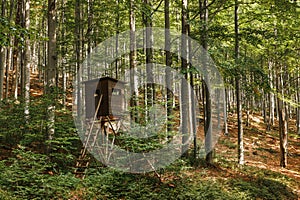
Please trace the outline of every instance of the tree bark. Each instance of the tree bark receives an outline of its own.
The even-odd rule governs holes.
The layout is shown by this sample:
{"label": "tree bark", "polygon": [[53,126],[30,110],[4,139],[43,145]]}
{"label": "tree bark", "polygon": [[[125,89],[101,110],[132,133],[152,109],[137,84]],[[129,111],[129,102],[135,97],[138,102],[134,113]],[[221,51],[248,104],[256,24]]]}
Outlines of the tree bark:
{"label": "tree bark", "polygon": [[297,81],[297,89],[296,93],[297,97],[297,101],[298,105],[297,110],[297,123],[296,121],[297,129],[297,134],[300,135],[300,71],[298,71],[297,76],[298,76]]}
{"label": "tree bark", "polygon": [[[275,109],[274,94],[272,90],[270,93],[269,91],[269,110],[268,125],[267,130],[270,131],[274,124],[274,111]],[[272,67],[272,63],[270,59],[268,62],[268,64],[269,70],[268,68],[269,74],[269,84],[271,89],[273,89],[273,78]]]}
{"label": "tree bark", "polygon": [[[25,54],[24,63],[24,68],[25,66],[24,75],[24,84],[25,88],[24,92],[25,102],[25,108],[24,112],[26,121],[28,121],[29,117],[29,113],[30,95],[30,77],[31,59],[31,48],[30,39],[29,35],[27,35],[25,41],[25,51],[24,56]],[[25,0],[25,28],[29,33],[30,29],[30,0]]]}
{"label": "tree bark", "polygon": [[56,86],[56,80],[57,60],[57,56],[56,41],[57,43],[56,34],[56,0],[48,0],[48,38],[49,36],[48,45],[48,59],[47,78],[47,88],[49,92]]}
{"label": "tree bark", "polygon": [[[116,36],[115,51],[116,58],[115,63],[115,76],[117,80],[119,76],[118,73],[118,65],[119,61],[118,57],[119,47],[119,32],[120,20],[120,16],[119,12],[117,12],[116,21]],[[119,0],[116,0],[117,7],[119,10]]]}
{"label": "tree bark", "polygon": [[[77,101],[77,105],[81,105],[81,89],[80,85],[81,79],[81,41],[82,43],[81,36],[81,9],[80,0],[76,0],[75,3],[75,41],[75,50],[76,62],[77,84],[76,93],[77,91],[76,97]],[[77,111],[78,123],[80,123],[81,110],[81,106],[77,106]]]}
{"label": "tree bark", "polygon": [[235,79],[236,85],[236,100],[237,104],[236,106],[237,110],[238,130],[238,163],[241,165],[245,164],[244,163],[244,153],[243,136],[242,107],[241,95],[240,82],[241,76],[240,74],[238,64],[239,66],[239,28],[238,11],[239,7],[238,0],[235,0],[235,10],[234,14],[235,28],[235,62],[237,65],[237,74]]}
{"label": "tree bark", "polygon": [[149,108],[153,106],[155,97],[154,87],[153,68],[153,47],[152,49],[153,43],[152,22],[152,10],[151,5],[149,0],[144,0],[145,13],[144,14],[144,25],[146,28],[146,38],[145,36],[146,44],[146,67],[147,81],[147,85],[146,92],[147,90],[146,107],[146,120],[145,120],[147,123],[149,116]]}
{"label": "tree bark", "polygon": [[[283,81],[282,74],[279,73],[281,72],[277,72],[276,81],[277,96],[278,108],[279,128],[280,148],[280,166],[285,168],[286,166],[287,168],[287,140],[288,134],[286,116],[286,108],[285,103],[282,98],[284,97]],[[281,71],[281,69],[278,70]]]}
{"label": "tree bark", "polygon": [[[62,93],[63,91],[62,99],[62,103],[64,108],[66,108],[67,88],[67,79],[66,66],[65,59],[61,58],[60,60],[61,68],[62,82]],[[61,21],[60,23],[62,24],[61,29],[61,38],[65,38],[66,28],[67,27],[63,26],[65,23],[65,0],[61,0],[62,11],[61,14]],[[67,51],[66,47],[64,45],[60,45],[60,50],[62,55],[64,55]]]}
{"label": "tree bark", "polygon": [[[3,89],[4,83],[4,71],[5,65],[4,67],[5,59],[5,49],[4,47],[0,45],[0,101],[3,100],[4,93],[3,91],[4,87]],[[2,0],[1,13],[1,17],[5,17],[6,3],[6,1],[4,0]]]}
{"label": "tree bark", "polygon": [[170,14],[169,8],[170,4],[169,0],[165,0],[165,6],[164,10],[165,14],[165,49],[166,61],[165,59],[166,66],[167,66],[165,71],[166,75],[166,93],[167,109],[166,107],[167,115],[167,130],[168,132],[172,130],[171,129],[172,126],[170,122],[171,122],[172,108],[173,103],[172,100],[173,100],[172,93],[172,76],[170,66],[171,68],[172,61],[170,49],[171,48],[170,43],[170,17],[169,12]]}
{"label": "tree bark", "polygon": [[3,100],[4,94],[3,96],[4,92],[4,89],[3,91],[4,87],[3,87],[4,85],[4,70],[5,66],[4,65],[5,61],[4,63],[5,57],[5,48],[0,46],[0,101]]}
{"label": "tree bark", "polygon": [[209,90],[210,84],[208,72],[208,55],[206,55],[208,50],[208,26],[207,28],[208,22],[208,0],[203,0],[203,2],[200,0],[199,3],[200,14],[201,24],[201,29],[200,29],[202,33],[201,36],[201,40],[203,48],[205,52],[205,56],[203,59],[204,67],[204,71],[206,71],[204,75],[204,79],[205,83],[203,85],[204,95],[205,100],[204,113],[204,118],[205,122],[204,123],[205,141],[206,161],[209,165],[213,163],[213,155],[212,138],[212,134],[211,125],[212,127],[211,108],[212,108],[211,95]]}
{"label": "tree bark", "polygon": [[[87,66],[88,80],[92,79],[91,78],[91,72],[90,65],[91,65],[90,61],[92,50],[92,41],[93,29],[92,22],[94,17],[93,8],[94,8],[93,4],[94,4],[93,0],[88,0],[88,31],[87,35],[88,39],[87,54]],[[116,76],[117,78],[117,75]]]}
{"label": "tree bark", "polygon": [[[53,94],[55,91],[56,81],[57,59],[56,38],[56,0],[48,0],[48,39],[49,37],[48,44],[48,59],[47,57],[48,62],[47,69],[46,74],[47,72],[46,89],[46,93],[49,97],[51,99],[51,103],[48,104],[48,109],[47,107],[48,114],[47,118],[48,122],[47,131],[48,136],[48,140],[52,140],[54,136],[55,130],[54,126],[55,120],[55,95]],[[50,144],[47,148],[47,153],[49,153],[51,149],[51,145]]]}
{"label": "tree bark", "polygon": [[228,128],[228,119],[227,121],[228,115],[228,111],[229,109],[227,105],[231,104],[229,102],[228,93],[228,89],[225,88],[225,94],[224,109],[224,135],[228,136],[229,135]]}
{"label": "tree bark", "polygon": [[[18,63],[19,49],[19,39],[16,35],[14,38],[13,51],[13,58],[12,63],[13,69],[12,86],[11,94],[13,94],[15,99],[17,99],[18,95],[18,79],[19,67]],[[16,15],[15,24],[21,26],[21,18],[22,12],[21,14],[22,6],[22,0],[18,0],[17,4],[17,8]]]}
{"label": "tree bark", "polygon": [[136,60],[136,41],[135,28],[136,30],[135,23],[135,15],[134,0],[130,0],[130,17],[129,21],[130,31],[130,53],[129,57],[130,63],[130,86],[131,94],[132,96],[130,100],[131,114],[131,122],[137,122],[138,118],[137,117],[137,109],[136,111],[137,102],[136,97],[138,96],[136,88],[135,76]]}
{"label": "tree bark", "polygon": [[[193,153],[193,157],[195,161],[197,157],[197,136],[196,117],[195,97],[194,92],[194,75],[192,70],[189,74],[190,74],[190,78],[189,103],[189,116],[190,120],[189,121],[190,125],[190,129],[193,135],[193,147],[194,145]],[[191,62],[192,58],[192,56],[190,52],[192,51],[192,46],[191,41],[192,40],[188,39],[188,60],[189,64]],[[190,26],[188,23],[188,35],[190,35]],[[188,65],[189,68],[192,67],[191,64]],[[189,21],[189,14],[187,17]]]}
{"label": "tree bark", "polygon": [[187,0],[182,0],[182,8],[181,12],[182,16],[181,22],[182,26],[182,32],[181,30],[182,35],[181,40],[181,68],[184,74],[184,78],[181,79],[181,121],[182,141],[182,152],[184,157],[188,156],[187,155],[188,143],[188,124],[189,118],[188,114],[189,109],[188,102],[189,104],[188,91],[188,86],[186,82],[187,80],[187,67],[188,69],[187,57],[188,49],[187,51],[188,46],[187,41],[188,28],[187,19],[187,12],[188,4]]}
{"label": "tree bark", "polygon": [[[8,98],[9,96],[9,85],[10,87],[9,80],[9,73],[10,67],[12,63],[12,58],[11,60],[12,53],[12,49],[14,49],[10,46],[14,46],[12,44],[13,41],[10,39],[12,38],[10,34],[8,34],[9,42],[10,47],[7,47],[6,59],[5,78],[6,85],[5,92],[5,98]],[[12,20],[14,7],[15,7],[14,0],[11,0],[10,2],[9,17],[8,21],[10,24]]]}

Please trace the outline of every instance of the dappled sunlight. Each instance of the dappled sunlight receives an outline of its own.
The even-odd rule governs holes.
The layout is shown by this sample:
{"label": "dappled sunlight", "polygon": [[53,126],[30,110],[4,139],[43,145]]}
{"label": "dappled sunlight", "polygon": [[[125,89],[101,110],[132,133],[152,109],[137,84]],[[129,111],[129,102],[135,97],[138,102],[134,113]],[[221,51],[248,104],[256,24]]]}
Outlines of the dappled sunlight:
{"label": "dappled sunlight", "polygon": [[[298,182],[297,184],[298,192],[300,195],[300,143],[296,137],[289,137],[288,150],[288,164],[287,168],[280,167],[280,162],[279,135],[277,127],[276,129],[277,121],[272,131],[267,132],[262,118],[254,114],[251,118],[251,123],[249,127],[244,127],[244,137],[245,159],[245,166],[250,166],[255,168],[258,170],[268,170],[275,173],[279,173],[293,179]],[[237,130],[235,127],[236,122],[230,118],[228,126],[229,128],[229,136],[221,136],[217,145],[216,146],[216,154],[220,160],[229,162],[231,167],[231,168],[223,167],[223,172],[214,172],[213,176],[229,177],[240,176],[239,170],[232,170],[232,165],[238,168],[237,161]],[[291,122],[291,129],[295,129],[293,124]],[[228,170],[225,174],[224,171]]]}

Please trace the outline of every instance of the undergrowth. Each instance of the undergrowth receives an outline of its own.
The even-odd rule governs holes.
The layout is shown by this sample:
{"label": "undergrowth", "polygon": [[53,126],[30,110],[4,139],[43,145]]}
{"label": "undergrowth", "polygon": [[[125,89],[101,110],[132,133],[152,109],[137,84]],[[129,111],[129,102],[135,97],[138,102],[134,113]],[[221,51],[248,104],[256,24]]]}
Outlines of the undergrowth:
{"label": "undergrowth", "polygon": [[[105,167],[99,163],[93,163],[87,172],[86,178],[82,180],[74,177],[73,171],[81,143],[74,127],[72,115],[69,111],[63,109],[58,106],[55,115],[56,119],[54,140],[50,141],[45,137],[47,124],[45,116],[46,112],[44,103],[47,99],[32,100],[31,115],[29,122],[24,122],[24,105],[20,102],[2,102],[0,108],[0,143],[2,151],[0,165],[0,199],[76,199],[80,200],[91,199],[197,199],[297,199],[298,197],[295,191],[298,186],[299,182],[282,174],[249,166],[240,167],[224,158],[216,158],[215,166],[206,166],[205,161],[200,159],[196,162],[189,158],[181,158],[165,168],[157,171],[157,174],[153,172],[142,174],[134,174],[126,173]],[[235,144],[228,140],[222,143],[230,149],[234,148]],[[46,153],[43,148],[51,143],[51,151]],[[197,163],[197,167],[191,164]]]}

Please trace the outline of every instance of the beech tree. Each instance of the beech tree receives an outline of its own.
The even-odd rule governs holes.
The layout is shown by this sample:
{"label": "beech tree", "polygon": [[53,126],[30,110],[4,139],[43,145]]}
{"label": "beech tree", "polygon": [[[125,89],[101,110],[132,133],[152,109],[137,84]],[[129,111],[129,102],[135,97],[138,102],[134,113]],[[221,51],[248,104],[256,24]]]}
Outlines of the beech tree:
{"label": "beech tree", "polygon": [[239,8],[239,4],[238,0],[235,0],[234,18],[235,30],[235,63],[237,66],[237,72],[235,80],[236,88],[236,101],[238,126],[238,160],[239,164],[243,165],[244,163],[244,154],[243,135],[243,129],[242,110],[242,104],[240,86],[241,75],[239,69],[239,65],[240,65],[239,61],[240,57],[239,34],[239,16],[238,12]]}
{"label": "beech tree", "polygon": [[135,28],[136,30],[135,21],[135,14],[134,1],[132,0],[130,0],[129,18],[130,34],[130,53],[129,57],[130,63],[130,86],[131,94],[134,94],[130,100],[130,107],[134,108],[133,109],[133,111],[131,113],[131,120],[133,121],[137,121],[137,112],[135,107],[137,106],[136,96],[138,95],[136,89],[135,69],[136,67],[136,43]]}
{"label": "beech tree", "polygon": [[[30,78],[31,70],[30,72],[31,66],[31,50],[30,37],[31,36],[27,35],[25,41],[25,51],[24,66],[25,68],[24,73],[25,81],[24,79],[25,87],[25,96],[24,94],[25,100],[25,109],[24,114],[25,112],[25,117],[28,118],[29,114],[30,95]],[[30,33],[30,0],[25,0],[25,28],[27,31],[29,35]]]}
{"label": "beech tree", "polygon": [[[181,94],[180,92],[181,98],[181,121],[182,143],[182,152],[186,151],[188,147],[188,138],[189,130],[188,126],[189,118],[188,114],[189,108],[188,101],[189,103],[189,96],[188,87],[186,83],[187,77],[188,61],[187,63],[188,49],[188,23],[187,19],[188,5],[188,1],[186,0],[182,0],[181,17],[181,31],[182,35],[181,40],[181,67],[182,71],[184,74],[185,79],[181,78]],[[183,156],[187,156],[186,152]]]}
{"label": "beech tree", "polygon": [[[56,31],[56,0],[48,0],[48,39],[49,37],[48,44],[48,59],[46,71],[46,93],[52,100],[49,104],[47,108],[48,114],[47,118],[48,120],[48,124],[47,128],[48,134],[48,139],[52,141],[55,131],[55,126],[54,128],[55,118],[55,103],[54,99],[56,83],[57,58]],[[49,152],[51,147],[49,146],[47,150]]]}
{"label": "beech tree", "polygon": [[[5,36],[1,34],[0,47],[0,100],[4,99],[3,98],[3,94],[4,76],[4,72],[5,64],[4,66],[5,60],[5,49],[3,44],[1,43],[5,43],[4,42],[2,38]],[[2,0],[1,5],[1,19],[4,20],[5,18],[5,13],[6,9],[5,4],[6,4],[5,0]],[[2,24],[0,27],[3,31],[5,27],[4,28]]]}

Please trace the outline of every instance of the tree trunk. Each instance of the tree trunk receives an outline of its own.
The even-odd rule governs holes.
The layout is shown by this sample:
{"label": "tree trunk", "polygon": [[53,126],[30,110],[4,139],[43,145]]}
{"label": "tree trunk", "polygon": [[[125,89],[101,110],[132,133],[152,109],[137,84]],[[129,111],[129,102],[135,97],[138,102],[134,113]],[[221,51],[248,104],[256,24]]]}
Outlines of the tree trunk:
{"label": "tree trunk", "polygon": [[[31,52],[30,39],[28,35],[27,34],[25,41],[25,51],[24,56],[25,54],[24,63],[24,68],[25,66],[24,75],[24,84],[25,88],[24,92],[25,102],[25,108],[24,112],[26,120],[27,121],[29,117],[29,113],[30,95],[30,76],[31,58]],[[25,0],[25,28],[29,33],[30,31],[30,0]]]}
{"label": "tree trunk", "polygon": [[169,7],[170,5],[169,0],[165,0],[165,25],[165,47],[166,61],[165,59],[166,66],[167,66],[165,71],[166,75],[166,93],[167,109],[166,107],[167,115],[167,130],[168,132],[172,130],[171,129],[172,126],[170,122],[171,122],[172,108],[173,103],[172,100],[173,100],[172,93],[172,76],[170,66],[171,68],[172,61],[170,49],[171,48],[170,43],[170,19],[169,12],[170,14]]}
{"label": "tree trunk", "polygon": [[[62,83],[61,81],[63,95],[62,96],[62,103],[64,108],[66,108],[67,88],[67,82],[66,65],[65,59],[62,59],[61,57],[60,61],[61,67]],[[65,0],[61,0],[62,11],[61,14],[61,21],[60,23],[62,24],[61,29],[61,38],[65,38],[66,28],[67,27],[63,26],[65,23]],[[60,50],[62,55],[64,55],[67,51],[66,47],[64,45],[60,45]]]}
{"label": "tree trunk", "polygon": [[[116,58],[115,63],[115,76],[117,80],[118,78],[118,65],[119,61],[118,56],[119,58],[118,54],[119,50],[119,32],[120,20],[120,16],[119,12],[117,12],[116,21],[116,33],[115,54],[116,55],[115,58]],[[119,0],[116,0],[117,7],[119,10]]]}
{"label": "tree trunk", "polygon": [[[235,79],[236,85],[236,101],[237,105],[236,106],[237,110],[238,130],[238,163],[241,165],[245,164],[244,163],[244,154],[243,135],[242,115],[242,108],[241,95],[240,84],[241,76],[239,70],[236,71],[238,71]],[[237,64],[237,68],[239,69],[238,64],[239,66],[239,30],[238,11],[239,7],[238,2],[238,0],[235,0],[235,10],[234,14],[235,28],[235,63]]]}
{"label": "tree trunk", "polygon": [[264,120],[265,125],[267,122],[267,104],[266,99],[267,97],[265,92],[263,89],[262,94],[263,94],[262,97],[262,112]]}
{"label": "tree trunk", "polygon": [[224,109],[224,135],[228,136],[229,135],[228,128],[228,111],[229,109],[227,105],[231,104],[229,102],[229,97],[228,99],[229,94],[228,93],[228,89],[225,88],[225,94]]}
{"label": "tree trunk", "polygon": [[[48,113],[47,119],[48,121],[47,132],[48,136],[48,140],[52,140],[55,132],[54,124],[55,122],[55,99],[54,92],[56,84],[56,80],[57,60],[56,39],[56,0],[48,0],[48,39],[49,37],[48,44],[48,62],[47,69],[46,74],[47,72],[46,89],[46,93],[52,101],[49,104],[47,109]],[[51,145],[49,145],[47,149],[47,153],[49,153],[51,149]]]}
{"label": "tree trunk", "polygon": [[[208,71],[207,72],[208,64],[207,66],[208,58],[206,54],[203,59],[204,67],[204,71],[207,71],[204,75],[205,84],[203,86],[205,102],[204,111],[204,116],[205,124],[204,122],[205,141],[206,161],[208,164],[212,164],[213,160],[212,138],[211,125],[212,127],[211,110],[211,98],[209,88],[210,84],[209,80]],[[208,21],[208,10],[207,8],[208,4],[208,0],[203,0],[203,2],[202,3],[201,0],[199,2],[200,15],[201,23],[202,24],[201,29],[200,29],[202,33],[201,36],[201,40],[203,47],[204,51],[208,51],[208,29],[207,25]]]}
{"label": "tree trunk", "polygon": [[188,123],[189,119],[188,112],[189,108],[188,103],[189,102],[188,95],[188,85],[186,84],[187,78],[187,69],[188,65],[187,60],[187,47],[188,49],[187,38],[188,31],[187,22],[187,10],[188,4],[187,0],[182,0],[182,25],[181,52],[181,68],[184,73],[184,78],[182,78],[181,83],[181,121],[182,141],[182,150],[183,156],[187,156],[188,142]]}
{"label": "tree trunk", "polygon": [[[269,110],[268,125],[267,130],[270,131],[274,124],[274,111],[275,109],[274,94],[272,90],[270,93],[269,91]],[[273,78],[272,67],[272,63],[270,59],[268,62],[269,70],[268,68],[269,74],[269,84],[271,89],[273,89]]]}
{"label": "tree trunk", "polygon": [[[91,72],[90,65],[91,65],[90,61],[91,55],[90,55],[92,51],[92,42],[93,28],[92,23],[94,15],[93,14],[93,0],[88,0],[88,31],[87,35],[88,39],[87,54],[87,68],[88,80],[92,79],[91,78]],[[116,76],[117,78],[117,75]]]}
{"label": "tree trunk", "polygon": [[136,105],[137,107],[137,102],[136,98],[138,95],[136,89],[135,75],[136,61],[136,46],[135,19],[135,15],[134,0],[130,0],[130,17],[129,21],[130,29],[130,53],[129,57],[130,63],[130,88],[132,96],[130,100],[131,114],[131,122],[137,122],[138,119],[137,114]]}
{"label": "tree trunk", "polygon": [[[7,47],[6,62],[5,74],[6,76],[5,80],[6,84],[5,93],[5,98],[8,98],[9,96],[9,85],[10,87],[9,80],[9,73],[10,67],[12,63],[12,58],[11,60],[12,54],[12,47],[10,46],[14,46],[12,44],[11,36],[12,35],[8,34],[9,42],[10,47]],[[11,0],[10,2],[9,17],[8,21],[10,24],[12,20],[14,7],[15,7],[14,0]]]}
{"label": "tree trunk", "polygon": [[0,101],[3,100],[4,94],[3,96],[4,92],[3,93],[4,86],[3,88],[4,84],[4,70],[5,66],[4,65],[5,61],[4,63],[5,57],[5,48],[0,46]]}
{"label": "tree trunk", "polygon": [[153,69],[153,47],[152,49],[153,43],[152,23],[152,13],[151,15],[152,10],[151,5],[149,0],[144,0],[145,13],[144,14],[144,25],[146,28],[146,35],[145,39],[146,41],[146,67],[147,81],[147,85],[146,92],[147,90],[146,107],[146,121],[145,119],[146,123],[149,117],[149,110],[152,105],[153,107],[155,96],[154,88]]}
{"label": "tree trunk", "polygon": [[[280,147],[280,166],[285,168],[286,166],[287,168],[287,140],[288,134],[286,116],[286,108],[285,103],[282,99],[284,96],[283,82],[282,75],[277,72],[276,81],[276,87],[278,95],[277,94],[278,109],[279,127]],[[281,71],[281,69],[278,70]]]}
{"label": "tree trunk", "polygon": [[[24,37],[28,37],[23,33],[21,35],[22,38],[25,38],[25,48],[22,48],[20,54],[20,91],[22,99],[26,98],[25,97],[25,61],[26,45],[26,38]],[[26,13],[25,9],[26,0],[23,0],[22,3],[22,11],[21,20],[22,28],[25,29],[26,29],[25,26],[26,21],[25,18],[26,18],[25,13]]]}
{"label": "tree trunk", "polygon": [[[194,145],[193,156],[194,160],[196,160],[197,156],[197,136],[196,117],[195,97],[194,92],[194,75],[192,71],[190,73],[190,81],[189,100],[189,116],[190,120],[189,121],[190,125],[190,129],[193,135],[193,147]],[[191,62],[192,58],[192,54],[190,53],[192,50],[192,46],[190,38],[188,41],[188,61]],[[190,35],[190,26],[188,23],[188,35]],[[188,67],[192,66],[189,63],[189,66]],[[189,21],[189,14],[188,16],[187,15]]]}
{"label": "tree trunk", "polygon": [[[5,65],[4,67],[5,59],[5,48],[0,45],[0,101],[3,100],[3,92],[4,94],[3,90],[4,88],[3,89],[4,83],[4,71]],[[1,17],[5,17],[5,13],[6,7],[5,8],[6,1],[4,0],[2,0],[1,13]]]}
{"label": "tree trunk", "polygon": [[298,71],[297,76],[298,74],[297,81],[297,89],[296,93],[297,97],[297,101],[298,105],[297,110],[297,123],[296,121],[297,129],[297,134],[300,135],[300,71]]}
{"label": "tree trunk", "polygon": [[[76,37],[75,46],[76,65],[77,81],[76,79],[77,84],[76,93],[77,91],[76,97],[77,101],[77,105],[81,105],[81,89],[80,85],[81,79],[81,42],[81,9],[80,0],[76,0],[75,3],[75,39]],[[80,122],[81,110],[82,106],[77,106],[77,111],[78,123],[82,123]]]}
{"label": "tree trunk", "polygon": [[[13,58],[12,62],[13,70],[12,87],[11,94],[13,94],[15,99],[17,99],[18,95],[18,78],[19,68],[18,64],[19,48],[19,39],[18,37],[14,37],[13,52]],[[17,10],[16,15],[15,24],[21,26],[21,18],[22,12],[21,14],[22,6],[22,0],[18,0],[17,5]]]}

